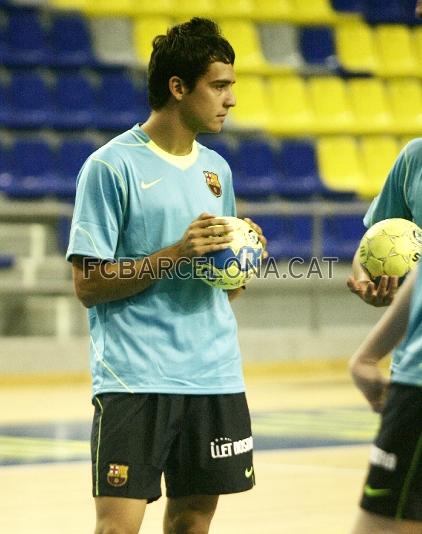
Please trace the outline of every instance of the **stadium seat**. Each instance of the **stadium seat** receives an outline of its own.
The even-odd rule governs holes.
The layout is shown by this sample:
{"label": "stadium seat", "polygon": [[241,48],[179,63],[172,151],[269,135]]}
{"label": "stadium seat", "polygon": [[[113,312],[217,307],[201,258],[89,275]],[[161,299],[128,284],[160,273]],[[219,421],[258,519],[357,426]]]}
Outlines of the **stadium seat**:
{"label": "stadium seat", "polygon": [[233,17],[246,19],[247,18],[249,19],[253,11],[254,5],[253,0],[232,0],[228,2],[225,0],[214,0],[214,13],[218,13],[218,16],[222,18],[229,17]]}
{"label": "stadium seat", "polygon": [[132,66],[136,65],[138,61],[134,50],[132,30],[132,21],[127,18],[111,18],[102,17],[98,18],[93,18],[90,24],[96,58],[103,63]]}
{"label": "stadium seat", "polygon": [[52,23],[51,36],[52,47],[55,57],[54,61],[57,66],[89,66],[96,63],[91,46],[91,38],[88,26],[83,18],[77,15],[56,15],[53,19]]}
{"label": "stadium seat", "polygon": [[318,24],[333,23],[337,21],[338,16],[332,8],[329,0],[290,0],[291,6],[291,12],[296,23],[301,24]]}
{"label": "stadium seat", "polygon": [[270,120],[268,126],[269,131],[277,135],[303,135],[309,132],[313,132],[315,128],[315,116],[312,109],[309,104],[308,88],[302,77],[294,75],[282,76],[270,77],[268,81],[268,99],[270,111]]}
{"label": "stadium seat", "polygon": [[133,35],[135,51],[139,61],[145,65],[148,64],[152,49],[152,41],[156,35],[165,34],[167,30],[172,24],[171,19],[166,17],[144,17],[140,18],[137,18],[134,24]]}
{"label": "stadium seat", "polygon": [[291,4],[291,0],[279,0],[275,3],[274,0],[254,0],[252,16],[254,20],[271,21],[290,20],[293,14],[293,9]]}
{"label": "stadium seat", "polygon": [[300,53],[299,48],[298,29],[292,24],[263,23],[258,26],[261,45],[264,56],[269,63],[276,65],[291,66],[294,70],[298,70],[303,64],[303,59]]}
{"label": "stadium seat", "polygon": [[54,156],[51,148],[46,141],[38,139],[21,139],[16,140],[10,151],[10,169],[13,179],[7,187],[3,187],[3,191],[10,197],[17,198],[41,198],[50,194],[54,194],[57,182],[57,179],[54,174]]}
{"label": "stadium seat", "polygon": [[[135,16],[138,12],[137,8],[140,2],[133,0],[101,0],[100,2],[93,0],[85,0],[85,5],[83,8],[84,13],[94,18],[97,17],[130,17]],[[63,2],[68,0],[59,0]],[[161,3],[157,0],[157,4]]]}
{"label": "stadium seat", "polygon": [[236,84],[234,90],[236,97],[236,106],[229,112],[235,126],[254,130],[259,129],[264,129],[268,126],[270,118],[266,88],[263,80],[260,76],[250,75],[238,75]]}
{"label": "stadium seat", "polygon": [[322,137],[317,140],[317,154],[318,166],[322,182],[327,189],[340,193],[345,193],[352,198],[359,189],[361,185],[363,178],[362,168],[360,163],[358,147],[356,141],[353,137],[345,136],[340,136],[336,137]]}
{"label": "stadium seat", "polygon": [[417,58],[414,48],[411,31],[407,27],[399,25],[380,25],[374,29],[374,35],[379,57],[379,70],[378,74],[382,76],[414,76],[420,74]]}
{"label": "stadium seat", "polygon": [[372,24],[387,23],[393,23],[412,24],[415,20],[414,14],[415,4],[415,0],[404,0],[396,1],[392,0],[388,1],[384,0],[364,0],[362,3],[362,12],[366,20]]}
{"label": "stadium seat", "polygon": [[387,92],[397,131],[404,133],[413,133],[417,136],[422,130],[422,93],[421,82],[416,79],[391,79],[387,84]]}
{"label": "stadium seat", "polygon": [[259,199],[279,194],[278,186],[279,184],[279,173],[277,167],[276,156],[272,146],[266,140],[260,139],[247,139],[240,141],[237,153],[237,162],[236,167],[237,171],[235,183],[236,189],[236,194],[244,198]]}
{"label": "stadium seat", "polygon": [[100,2],[94,2],[91,0],[49,0],[49,4],[56,9],[61,9],[67,11],[82,11],[92,4],[97,3],[97,4]]}
{"label": "stadium seat", "polygon": [[97,127],[101,129],[122,130],[130,128],[137,122],[143,122],[149,116],[149,110],[141,107],[140,99],[132,81],[125,72],[112,72],[103,74],[101,86],[98,95],[98,117],[96,121]]}
{"label": "stadium seat", "polygon": [[46,35],[44,31],[37,11],[24,9],[10,12],[5,35],[6,49],[3,54],[2,63],[11,66],[28,66],[45,65],[49,63],[52,57],[47,43]]}
{"label": "stadium seat", "polygon": [[417,64],[418,76],[421,77],[422,75],[422,26],[418,26],[420,27],[415,27],[413,30],[413,42],[416,55],[417,59]]}
{"label": "stadium seat", "polygon": [[301,54],[305,62],[310,66],[315,66],[322,67],[326,69],[336,69],[338,65],[336,55],[332,30],[327,27],[303,27],[300,32],[300,48]]}
{"label": "stadium seat", "polygon": [[173,5],[172,12],[178,17],[185,18],[189,18],[193,16],[207,17],[211,17],[215,14],[214,8],[214,4],[213,0],[197,0],[193,4],[191,0],[179,0]]}
{"label": "stadium seat", "polygon": [[360,149],[364,178],[358,191],[361,196],[367,198],[372,198],[379,193],[392,166],[399,153],[399,147],[395,138],[391,136],[369,136],[362,138]]}
{"label": "stadium seat", "polygon": [[337,26],[335,31],[337,56],[339,62],[343,69],[353,72],[367,72],[371,73],[379,71],[379,63],[372,29],[366,23],[358,21],[349,21]]}
{"label": "stadium seat", "polygon": [[329,76],[317,76],[310,79],[308,83],[309,92],[316,119],[316,128],[318,132],[325,133],[338,133],[350,131],[354,124],[354,118],[352,114],[345,83],[341,78]]}
{"label": "stadium seat", "polygon": [[263,215],[254,215],[253,219],[262,228],[264,233],[268,240],[268,251],[270,256],[277,260],[299,257],[305,260],[312,256],[312,237],[313,225],[311,216],[285,216]]}
{"label": "stadium seat", "polygon": [[299,200],[305,199],[322,192],[322,185],[319,179],[314,145],[311,141],[297,140],[283,140],[279,153],[279,168],[281,173],[280,182],[278,189],[280,194],[289,198]]}
{"label": "stadium seat", "polygon": [[8,100],[9,107],[3,110],[3,124],[13,128],[33,128],[51,126],[53,119],[53,108],[51,94],[50,90],[40,75],[34,72],[21,71],[17,71],[12,77],[8,90]]}
{"label": "stadium seat", "polygon": [[14,256],[2,254],[0,254],[0,269],[7,269],[13,267],[15,263],[15,260]]}
{"label": "stadium seat", "polygon": [[362,236],[366,230],[363,224],[362,215],[336,215],[334,216],[325,218],[323,222],[323,255],[326,257],[336,257],[344,261],[351,261],[353,258]]}
{"label": "stadium seat", "polygon": [[347,13],[349,12],[358,14],[362,12],[363,8],[363,4],[366,0],[331,0],[331,4],[334,10]]}
{"label": "stadium seat", "polygon": [[239,73],[265,73],[272,69],[267,62],[262,52],[259,36],[256,26],[251,22],[247,20],[223,20],[220,24],[222,32],[231,44],[236,52],[236,71]]}
{"label": "stadium seat", "polygon": [[68,129],[93,127],[97,118],[97,113],[95,93],[93,88],[88,80],[84,75],[72,73],[61,73],[58,78],[54,92],[54,100],[56,107],[54,121],[54,127]]}
{"label": "stadium seat", "polygon": [[55,166],[56,172],[60,180],[57,185],[56,196],[66,199],[74,197],[76,186],[76,178],[84,162],[97,148],[93,142],[81,139],[69,139],[62,142],[59,148]]}
{"label": "stadium seat", "polygon": [[384,85],[380,79],[372,78],[365,78],[363,79],[351,79],[348,83],[353,112],[355,116],[355,132],[360,134],[371,133],[382,133],[394,131],[394,125],[388,102]]}

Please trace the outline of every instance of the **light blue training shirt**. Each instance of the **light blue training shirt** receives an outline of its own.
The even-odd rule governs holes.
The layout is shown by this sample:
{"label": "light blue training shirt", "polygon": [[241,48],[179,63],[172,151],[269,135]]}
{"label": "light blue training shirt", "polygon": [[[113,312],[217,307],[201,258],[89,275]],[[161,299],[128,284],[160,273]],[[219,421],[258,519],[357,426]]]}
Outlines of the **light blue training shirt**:
{"label": "light blue training shirt", "polygon": [[417,275],[417,279],[412,293],[409,320],[406,336],[400,346],[401,356],[396,365],[392,378],[392,382],[414,385],[422,387],[422,271],[420,261],[417,266],[418,271]]}
{"label": "light blue training shirt", "polygon": [[[226,292],[209,286],[191,277],[184,279],[163,277],[146,290],[128,298],[97,305],[89,309],[90,355],[94,395],[106,392],[144,392],[186,394],[213,394],[236,393],[244,391],[240,352],[237,339],[237,324]],[[189,224],[203,212],[221,216],[235,216],[235,203],[230,169],[224,158],[195,141],[190,155],[176,157],[162,150],[137,126],[118,136],[92,154],[84,164],[78,176],[75,206],[66,258],[70,260],[73,255],[116,261],[126,258],[142,258],[180,241]]]}
{"label": "light blue training shirt", "polygon": [[[400,152],[388,176],[381,192],[372,202],[364,218],[364,224],[367,228],[380,221],[389,218],[403,218],[412,221],[422,228],[422,138],[418,138],[409,142]],[[398,364],[403,356],[402,343],[395,350],[393,354],[392,368],[393,376],[397,372]]]}

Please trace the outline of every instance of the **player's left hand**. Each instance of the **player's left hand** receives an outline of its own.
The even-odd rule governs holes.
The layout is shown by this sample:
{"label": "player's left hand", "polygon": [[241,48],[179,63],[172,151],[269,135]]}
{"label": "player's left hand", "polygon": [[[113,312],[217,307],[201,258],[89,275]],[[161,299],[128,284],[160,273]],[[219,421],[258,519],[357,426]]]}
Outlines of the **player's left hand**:
{"label": "player's left hand", "polygon": [[244,218],[245,222],[247,222],[259,236],[259,239],[262,244],[263,250],[262,258],[265,259],[268,257],[267,244],[267,240],[264,235],[261,227],[250,219],[251,218]]}
{"label": "player's left hand", "polygon": [[378,286],[372,281],[369,278],[364,280],[357,280],[351,276],[347,280],[347,285],[350,291],[355,294],[366,303],[376,307],[381,307],[390,305],[394,298],[399,286],[397,276],[390,276],[383,275]]}
{"label": "player's left hand", "polygon": [[377,413],[381,413],[385,403],[389,382],[382,374],[375,361],[369,360],[364,360],[361,358],[352,358],[350,365],[350,371],[353,379],[356,385],[364,395],[373,410]]}

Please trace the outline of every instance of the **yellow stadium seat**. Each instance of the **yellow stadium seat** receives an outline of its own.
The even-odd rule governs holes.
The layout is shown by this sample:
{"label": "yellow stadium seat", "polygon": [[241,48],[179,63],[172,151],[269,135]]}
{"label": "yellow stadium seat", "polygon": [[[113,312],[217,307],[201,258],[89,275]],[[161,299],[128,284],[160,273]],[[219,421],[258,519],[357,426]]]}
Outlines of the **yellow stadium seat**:
{"label": "yellow stadium seat", "polygon": [[418,25],[413,31],[413,39],[415,47],[418,65],[417,64],[418,75],[422,77],[422,27]]}
{"label": "yellow stadium seat", "polygon": [[91,4],[92,0],[49,0],[49,5],[57,9],[72,10],[82,11],[86,9],[89,4]]}
{"label": "yellow stadium seat", "polygon": [[214,0],[214,16],[219,18],[230,17],[236,17],[249,18],[253,10],[253,0]]}
{"label": "yellow stadium seat", "polygon": [[382,76],[410,76],[417,75],[419,71],[417,57],[414,48],[411,31],[406,26],[398,25],[380,25],[374,29],[374,34],[379,60],[379,69],[378,74]]}
{"label": "yellow stadium seat", "polygon": [[174,4],[172,11],[172,13],[178,17],[182,17],[186,20],[194,16],[207,17],[212,17],[215,13],[214,0],[196,0],[193,3],[192,0],[177,0]]}
{"label": "yellow stadium seat", "polygon": [[298,23],[316,24],[323,23],[332,23],[338,20],[338,15],[332,8],[329,0],[290,0],[291,6],[292,19]]}
{"label": "yellow stadium seat", "polygon": [[313,132],[315,123],[314,116],[309,104],[309,98],[306,84],[300,76],[294,75],[271,77],[268,80],[268,97],[270,104],[271,117],[269,125],[269,131],[274,134],[279,135],[305,135]]}
{"label": "yellow stadium seat", "polygon": [[88,15],[93,17],[114,16],[127,16],[129,17],[141,15],[164,15],[170,12],[172,7],[172,0],[155,0],[152,2],[141,2],[138,0],[85,0],[86,5],[83,11]]}
{"label": "yellow stadium seat", "polygon": [[357,143],[355,138],[348,136],[335,136],[331,137],[322,137],[317,140],[317,156],[321,179],[326,187],[341,192],[358,191],[361,187],[361,183],[363,178],[362,169],[360,162]]}
{"label": "yellow stadium seat", "polygon": [[399,146],[395,138],[391,136],[368,136],[361,139],[360,151],[364,177],[358,192],[363,197],[368,198],[372,198],[378,194],[382,188],[388,174],[399,152]]}
{"label": "yellow stadium seat", "polygon": [[308,83],[311,104],[315,113],[317,131],[323,133],[348,133],[353,127],[354,123],[354,119],[346,90],[345,82],[339,77],[329,76],[321,77],[317,76],[310,79]]}
{"label": "yellow stadium seat", "polygon": [[275,3],[274,0],[254,0],[253,7],[252,18],[257,20],[270,21],[288,20],[292,18],[293,14],[293,9],[291,4],[291,0],[279,0]]}
{"label": "yellow stadium seat", "polygon": [[400,133],[412,133],[416,134],[422,132],[422,93],[421,82],[417,79],[394,79],[387,82],[387,93],[389,96],[390,103],[396,126],[396,131]]}
{"label": "yellow stadium seat", "polygon": [[170,19],[166,17],[143,17],[135,20],[134,27],[134,47],[138,58],[144,65],[148,64],[152,48],[152,42],[155,36],[161,34],[165,34],[167,30],[172,24]]}
{"label": "yellow stadium seat", "polygon": [[258,33],[254,24],[246,20],[223,20],[220,24],[221,29],[223,34],[234,48],[236,55],[236,71],[240,73],[266,73],[270,68],[262,52]]}
{"label": "yellow stadium seat", "polygon": [[365,23],[360,21],[351,21],[337,26],[335,32],[336,48],[339,61],[342,66],[349,71],[364,72],[374,72],[379,70],[378,60],[374,40],[373,32],[369,26]]}
{"label": "yellow stadium seat", "polygon": [[381,80],[374,78],[368,78],[366,79],[353,79],[348,82],[348,87],[352,105],[353,112],[355,116],[355,133],[389,133],[395,130],[392,115],[389,108],[384,84]]}
{"label": "yellow stadium seat", "polygon": [[262,77],[255,75],[238,75],[237,82],[234,87],[234,91],[236,98],[236,106],[230,111],[230,115],[235,125],[243,128],[258,129],[266,129],[268,126],[270,115],[268,107],[268,102],[267,93],[264,81]]}

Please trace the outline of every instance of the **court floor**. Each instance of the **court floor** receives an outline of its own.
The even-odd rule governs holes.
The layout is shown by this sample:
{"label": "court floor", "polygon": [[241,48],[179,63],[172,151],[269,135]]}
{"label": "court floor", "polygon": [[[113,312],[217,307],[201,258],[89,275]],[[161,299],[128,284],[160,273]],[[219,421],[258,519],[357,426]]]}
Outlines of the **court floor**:
{"label": "court floor", "polygon": [[[295,375],[273,371],[247,373],[248,396],[253,420],[257,485],[253,491],[221,497],[211,531],[215,534],[251,533],[280,534],[347,534],[352,522],[366,469],[369,445],[378,423],[377,416],[371,413],[345,373],[322,370],[316,373]],[[87,382],[57,385],[7,385],[0,390],[0,402],[4,409],[0,415],[0,532],[7,534],[92,534],[94,525],[94,507],[90,496],[89,429],[91,416],[90,387]],[[160,533],[165,498],[148,506],[141,533]]]}

